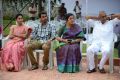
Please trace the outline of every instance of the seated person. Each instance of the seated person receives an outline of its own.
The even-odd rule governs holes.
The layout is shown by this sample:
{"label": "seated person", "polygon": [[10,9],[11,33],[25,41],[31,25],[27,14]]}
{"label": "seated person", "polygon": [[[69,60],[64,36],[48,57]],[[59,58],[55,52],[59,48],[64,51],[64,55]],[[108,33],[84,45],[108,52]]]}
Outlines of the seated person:
{"label": "seated person", "polygon": [[23,61],[24,55],[25,57],[25,53],[24,40],[27,38],[28,34],[28,29],[23,23],[23,15],[21,14],[17,14],[16,17],[16,23],[17,23],[16,25],[12,25],[10,28],[9,39],[10,39],[5,45],[3,48],[2,54],[1,57],[2,55],[1,59],[2,57],[3,67],[6,69],[4,70],[10,71],[14,71],[16,72],[21,70],[21,65]]}
{"label": "seated person", "polygon": [[60,29],[58,33],[58,37],[55,38],[59,41],[59,46],[56,50],[57,60],[58,71],[64,73],[64,72],[66,73],[70,73],[79,72],[79,66],[81,59],[80,44],[81,38],[83,37],[83,33],[81,27],[78,25],[74,23],[74,15],[70,13],[69,12],[66,16],[66,24]]}
{"label": "seated person", "polygon": [[48,66],[47,66],[49,62],[49,53],[51,42],[51,40],[55,35],[56,30],[54,25],[50,25],[52,24],[48,23],[48,19],[47,14],[46,12],[41,12],[39,15],[40,22],[39,23],[37,26],[35,26],[32,32],[32,36],[31,34],[30,39],[27,45],[26,46],[27,52],[29,56],[32,66],[29,70],[33,70],[38,69],[38,64],[33,54],[33,51],[36,49],[43,49],[44,51],[43,62],[43,66],[42,70],[47,70],[48,68]]}
{"label": "seated person", "polygon": [[99,15],[98,17],[94,17],[90,16],[86,18],[89,19],[88,22],[89,23],[94,26],[93,31],[93,39],[91,44],[87,49],[87,57],[88,65],[88,69],[87,73],[91,73],[96,72],[94,61],[94,55],[98,53],[100,50],[102,54],[102,57],[98,66],[98,68],[100,73],[106,73],[105,68],[104,70],[104,65],[107,60],[112,49],[112,47],[111,47],[113,42],[114,36],[113,29],[114,25],[120,21],[120,20],[116,18],[112,20],[108,21],[107,19],[108,19],[105,12],[104,11],[100,11]]}

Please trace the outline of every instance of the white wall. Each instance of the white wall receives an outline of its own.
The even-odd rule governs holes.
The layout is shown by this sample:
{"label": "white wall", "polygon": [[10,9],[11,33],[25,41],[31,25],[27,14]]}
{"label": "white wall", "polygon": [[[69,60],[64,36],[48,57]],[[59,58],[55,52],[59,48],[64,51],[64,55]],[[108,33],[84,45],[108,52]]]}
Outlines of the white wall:
{"label": "white wall", "polygon": [[[99,11],[103,10],[107,12],[106,13],[110,14],[113,13],[120,13],[120,0],[87,0],[88,2],[88,6],[87,11],[88,15],[97,15]],[[76,0],[62,0],[62,3],[63,1],[66,5],[66,9],[67,7],[68,12],[70,12],[74,13],[73,10],[75,3]],[[86,0],[78,0],[82,6],[82,15],[85,15],[86,13]]]}

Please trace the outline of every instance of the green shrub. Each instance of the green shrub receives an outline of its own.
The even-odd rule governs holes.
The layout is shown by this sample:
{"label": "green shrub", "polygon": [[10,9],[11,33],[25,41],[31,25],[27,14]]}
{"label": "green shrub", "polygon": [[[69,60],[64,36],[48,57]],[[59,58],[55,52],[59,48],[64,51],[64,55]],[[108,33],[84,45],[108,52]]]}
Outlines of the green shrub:
{"label": "green shrub", "polygon": [[[10,23],[11,20],[3,20],[3,29],[5,30],[3,31],[3,35],[5,35],[5,36],[9,34],[9,28],[10,26],[15,24],[15,20],[12,21],[11,23]],[[9,23],[10,23],[10,24]],[[9,25],[8,25],[9,24]],[[8,25],[8,26],[7,25]],[[6,26],[7,26],[7,27]],[[6,27],[6,28],[5,27]],[[4,29],[5,28],[5,29]]]}
{"label": "green shrub", "polygon": [[25,21],[29,20],[29,16],[24,16],[24,21]]}
{"label": "green shrub", "polygon": [[12,20],[10,19],[16,20],[12,18],[14,18],[14,17],[7,15],[5,16],[3,16],[3,20]]}

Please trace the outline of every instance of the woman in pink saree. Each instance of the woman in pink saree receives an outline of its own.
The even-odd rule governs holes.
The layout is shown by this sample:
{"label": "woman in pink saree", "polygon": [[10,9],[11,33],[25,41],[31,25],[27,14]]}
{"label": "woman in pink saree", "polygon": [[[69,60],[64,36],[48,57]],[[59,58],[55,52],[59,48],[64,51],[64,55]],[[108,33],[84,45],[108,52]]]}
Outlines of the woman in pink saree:
{"label": "woman in pink saree", "polygon": [[21,14],[17,14],[16,17],[16,23],[17,23],[16,25],[12,25],[10,29],[9,38],[10,40],[6,43],[4,49],[3,47],[2,58],[3,68],[8,71],[14,71],[16,72],[21,70],[21,65],[23,61],[24,55],[25,57],[25,52],[24,41],[27,37],[28,33],[28,29],[23,23],[23,15]]}

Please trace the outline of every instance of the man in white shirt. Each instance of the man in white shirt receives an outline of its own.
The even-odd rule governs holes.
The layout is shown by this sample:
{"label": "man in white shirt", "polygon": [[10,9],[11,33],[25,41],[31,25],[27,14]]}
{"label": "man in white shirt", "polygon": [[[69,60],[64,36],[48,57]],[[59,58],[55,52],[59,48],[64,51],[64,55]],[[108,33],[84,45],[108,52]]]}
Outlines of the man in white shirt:
{"label": "man in white shirt", "polygon": [[112,47],[111,48],[114,36],[113,29],[114,25],[118,23],[120,20],[119,20],[116,18],[112,20],[108,21],[107,18],[107,16],[105,12],[104,11],[100,11],[99,16],[97,17],[87,17],[88,20],[89,18],[88,23],[89,25],[94,26],[93,32],[92,36],[93,35],[92,43],[91,44],[87,49],[87,54],[88,68],[89,68],[87,72],[88,73],[96,72],[94,61],[94,55],[98,53],[100,50],[102,54],[102,57],[99,64],[98,68],[100,73],[106,73],[104,69],[104,65],[107,60],[109,56],[110,51],[111,53]]}
{"label": "man in white shirt", "polygon": [[75,12],[76,16],[77,19],[81,17],[81,8],[79,4],[79,1],[76,1],[76,4],[73,11]]}

